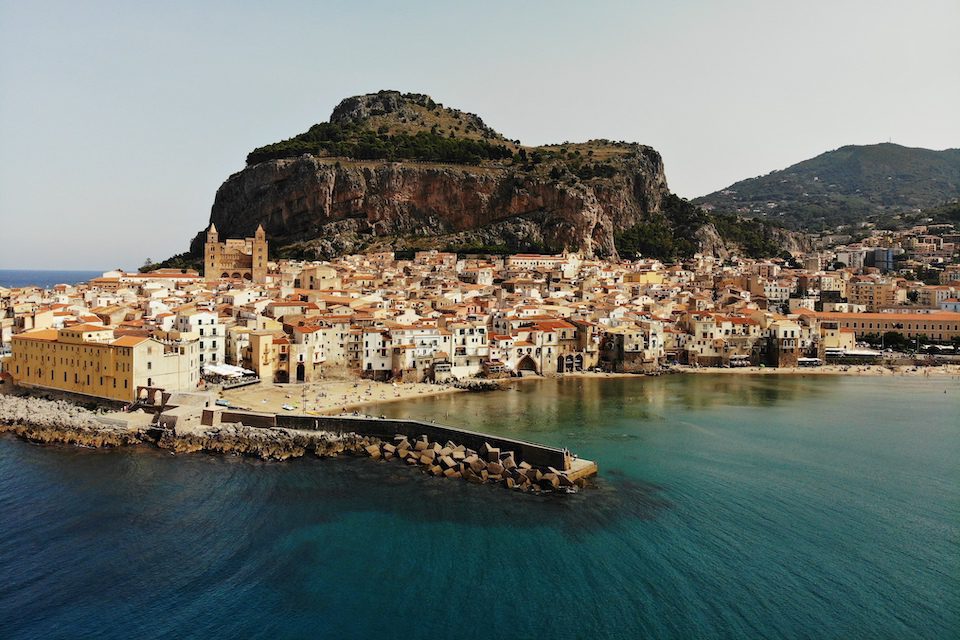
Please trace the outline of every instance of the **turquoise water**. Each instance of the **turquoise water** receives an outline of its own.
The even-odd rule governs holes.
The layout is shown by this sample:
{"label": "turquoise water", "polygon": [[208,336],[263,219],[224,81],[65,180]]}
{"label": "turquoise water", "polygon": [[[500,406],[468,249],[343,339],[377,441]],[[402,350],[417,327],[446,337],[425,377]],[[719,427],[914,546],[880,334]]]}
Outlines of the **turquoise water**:
{"label": "turquoise water", "polygon": [[101,451],[37,447],[4,436],[0,441],[0,636],[6,638],[358,637],[781,638],[956,638],[960,633],[960,384],[957,380],[802,377],[675,376],[652,379],[577,379],[526,382],[496,394],[464,394],[385,405],[377,411],[397,416],[427,417],[566,446],[602,465],[598,486],[575,496],[534,497],[423,476],[407,467],[356,459],[268,463],[204,455],[176,456],[151,450]]}

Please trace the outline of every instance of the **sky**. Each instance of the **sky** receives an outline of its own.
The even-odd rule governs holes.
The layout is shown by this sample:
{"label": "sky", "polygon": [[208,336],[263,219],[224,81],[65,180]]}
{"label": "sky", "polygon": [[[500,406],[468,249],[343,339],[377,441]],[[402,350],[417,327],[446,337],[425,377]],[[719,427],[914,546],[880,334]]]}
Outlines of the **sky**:
{"label": "sky", "polygon": [[131,268],[186,250],[191,237],[206,226],[216,189],[231,174],[243,168],[246,154],[257,146],[293,136],[326,119],[341,98],[386,89],[426,93],[442,104],[477,114],[509,138],[532,144],[605,138],[650,144],[663,155],[669,185],[678,195],[693,198],[847,144],[894,143],[936,149],[960,147],[960,0],[657,1],[440,1],[102,2],[0,1],[0,268],[100,269]]}

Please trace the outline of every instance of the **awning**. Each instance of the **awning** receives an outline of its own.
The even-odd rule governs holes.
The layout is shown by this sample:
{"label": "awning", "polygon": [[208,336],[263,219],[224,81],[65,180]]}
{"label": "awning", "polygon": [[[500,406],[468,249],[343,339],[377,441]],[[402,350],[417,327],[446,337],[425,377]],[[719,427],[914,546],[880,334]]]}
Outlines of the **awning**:
{"label": "awning", "polygon": [[237,366],[226,364],[208,364],[203,366],[203,373],[209,375],[215,375],[223,377],[242,377],[246,375],[254,375],[255,372]]}

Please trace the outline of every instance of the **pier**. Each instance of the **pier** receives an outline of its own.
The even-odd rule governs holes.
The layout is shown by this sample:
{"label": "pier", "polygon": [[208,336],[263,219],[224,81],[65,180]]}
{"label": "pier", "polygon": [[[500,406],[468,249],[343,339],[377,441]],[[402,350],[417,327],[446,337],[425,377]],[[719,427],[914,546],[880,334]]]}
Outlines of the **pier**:
{"label": "pier", "polygon": [[363,416],[315,416],[263,413],[206,407],[202,411],[201,424],[208,427],[223,423],[241,423],[248,426],[264,428],[281,428],[304,431],[324,431],[343,434],[350,433],[379,438],[388,442],[400,435],[414,440],[423,436],[434,442],[453,442],[478,451],[486,445],[500,450],[513,452],[517,462],[524,462],[535,467],[554,468],[563,472],[571,480],[584,479],[597,474],[599,468],[595,462],[576,457],[566,449],[424,421]]}

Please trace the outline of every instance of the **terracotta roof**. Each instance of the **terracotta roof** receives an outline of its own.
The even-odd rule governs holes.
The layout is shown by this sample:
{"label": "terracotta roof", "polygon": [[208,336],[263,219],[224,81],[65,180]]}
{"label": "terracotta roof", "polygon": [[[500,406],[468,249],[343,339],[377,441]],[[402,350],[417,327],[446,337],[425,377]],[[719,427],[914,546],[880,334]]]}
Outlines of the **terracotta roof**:
{"label": "terracotta roof", "polygon": [[22,339],[44,341],[56,341],[58,337],[59,333],[56,329],[41,329],[37,330],[33,330],[14,335],[12,339]]}

